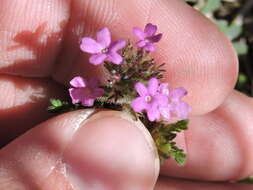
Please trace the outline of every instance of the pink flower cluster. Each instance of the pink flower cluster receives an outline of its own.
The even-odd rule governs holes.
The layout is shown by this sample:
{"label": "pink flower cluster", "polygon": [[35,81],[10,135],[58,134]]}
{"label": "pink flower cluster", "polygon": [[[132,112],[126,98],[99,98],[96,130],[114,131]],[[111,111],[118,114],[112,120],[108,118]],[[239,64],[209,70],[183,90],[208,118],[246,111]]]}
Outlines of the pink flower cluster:
{"label": "pink flower cluster", "polygon": [[183,88],[169,89],[168,83],[161,83],[160,85],[158,79],[152,77],[148,82],[147,86],[140,82],[136,83],[135,88],[139,96],[132,101],[131,106],[135,112],[139,112],[146,111],[149,120],[151,121],[160,120],[162,115],[162,117],[167,120],[170,120],[172,115],[176,115],[179,119],[187,119],[188,114],[191,110],[189,105],[181,100],[188,92]]}
{"label": "pink flower cluster", "polygon": [[[115,42],[111,42],[111,34],[108,28],[104,28],[100,30],[99,30],[96,35],[96,40],[92,38],[88,37],[86,37],[82,38],[82,41],[80,47],[82,51],[88,53],[92,54],[90,58],[89,57],[89,62],[94,65],[98,65],[103,63],[104,61],[108,61],[113,63],[114,64],[121,64],[123,60],[122,56],[118,53],[118,51],[125,47],[126,43],[124,40],[119,40]],[[133,34],[139,38],[139,40],[136,44],[137,47],[142,48],[147,51],[150,52],[155,50],[155,48],[153,44],[159,42],[162,37],[162,33],[155,35],[155,34],[157,30],[157,26],[153,25],[150,23],[145,26],[145,28],[143,32],[140,28],[134,27],[133,30]]]}
{"label": "pink flower cluster", "polygon": [[99,82],[95,78],[88,81],[81,77],[82,76],[76,76],[78,77],[74,77],[70,82],[70,84],[75,88],[70,88],[69,91],[70,96],[73,104],[81,103],[81,105],[91,107],[89,106],[93,106],[95,99],[103,95],[104,91],[103,89],[98,87],[99,86]]}
{"label": "pink flower cluster", "polygon": [[[135,112],[141,112],[146,111],[149,121],[161,120],[161,117],[169,121],[173,115],[177,116],[178,118],[185,119],[188,117],[188,113],[191,111],[189,105],[181,100],[188,92],[183,88],[170,89],[167,83],[162,83],[160,84],[157,78],[151,78],[148,82],[147,86],[140,82],[135,83],[135,89],[139,96],[132,101],[131,106]],[[123,57],[117,52],[126,46],[126,42],[124,40],[120,40],[113,42],[111,40],[111,34],[108,28],[104,28],[97,32],[96,39],[88,37],[83,37],[80,47],[82,51],[92,54],[88,61],[94,65],[98,65],[107,61],[118,65],[123,63]],[[73,104],[80,103],[84,106],[93,106],[96,99],[104,94],[104,90],[99,87],[98,80],[93,79],[88,81],[78,75],[69,82],[74,87],[69,89],[69,91]],[[137,27],[133,28],[133,34],[139,38],[135,45],[147,52],[150,52],[156,50],[154,44],[160,41],[162,37],[162,33],[156,34],[158,27],[149,23],[145,27],[144,31]]]}

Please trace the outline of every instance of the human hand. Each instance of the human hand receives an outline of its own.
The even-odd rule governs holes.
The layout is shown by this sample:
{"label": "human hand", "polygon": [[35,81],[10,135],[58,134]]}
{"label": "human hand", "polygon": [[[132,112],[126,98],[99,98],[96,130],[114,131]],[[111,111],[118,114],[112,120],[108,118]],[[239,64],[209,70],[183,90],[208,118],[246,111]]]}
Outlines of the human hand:
{"label": "human hand", "polygon": [[[0,142],[3,147],[0,151],[0,189],[120,189],[124,190],[141,189],[211,189],[251,189],[249,185],[222,183],[204,183],[204,181],[218,181],[235,180],[252,174],[253,168],[252,160],[253,152],[249,147],[253,146],[252,133],[253,104],[251,99],[233,90],[237,78],[238,64],[236,56],[229,41],[216,28],[212,23],[191,8],[178,0],[160,0],[156,1],[146,0],[137,1],[89,0],[2,0],[0,8],[0,108]],[[187,151],[187,164],[183,167],[179,167],[169,159],[162,167],[158,181],[159,165],[152,141],[143,126],[132,122],[122,113],[107,111],[93,113],[86,119],[88,111],[79,111],[67,113],[50,119],[46,109],[50,97],[64,97],[65,92],[62,85],[67,85],[70,79],[77,75],[105,77],[98,67],[88,64],[86,55],[80,52],[79,43],[81,37],[92,35],[99,29],[106,26],[112,31],[114,37],[128,37],[133,26],[144,26],[148,21],[157,25],[164,36],[154,55],[158,62],[166,62],[166,80],[175,87],[185,86],[189,92],[187,101],[193,108],[189,130],[177,138],[178,144]],[[26,134],[18,136],[29,129]],[[186,181],[191,178],[197,181]],[[5,145],[14,139],[10,144]]]}

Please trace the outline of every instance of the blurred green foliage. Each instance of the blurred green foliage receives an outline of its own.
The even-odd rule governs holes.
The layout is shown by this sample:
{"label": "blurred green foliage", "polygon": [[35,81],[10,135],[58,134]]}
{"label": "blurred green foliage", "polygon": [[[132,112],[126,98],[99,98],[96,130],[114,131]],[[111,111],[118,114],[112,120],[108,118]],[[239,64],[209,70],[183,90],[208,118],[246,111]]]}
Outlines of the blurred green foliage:
{"label": "blurred green foliage", "polygon": [[221,5],[221,0],[207,0],[204,4],[204,5],[201,9],[200,11],[204,14],[212,13],[213,12],[217,10]]}
{"label": "blurred green foliage", "polygon": [[[244,55],[248,53],[248,47],[245,39],[243,35],[242,36],[243,28],[243,24],[241,15],[237,15],[233,18],[232,22],[225,18],[219,17],[216,16],[216,13],[220,11],[225,11],[221,9],[223,8],[224,9],[222,2],[226,2],[228,1],[222,0],[189,0],[187,1],[193,3],[193,6],[203,14],[209,18],[218,26],[221,31],[225,33],[225,34],[232,42],[239,56],[240,55]],[[233,2],[237,4],[238,6],[238,1],[229,1],[229,2]]]}
{"label": "blurred green foliage", "polygon": [[253,97],[253,62],[252,64],[253,56],[252,52],[253,46],[253,0],[184,0],[196,9],[215,23],[218,27],[231,41],[238,55],[240,63],[240,72],[238,76],[238,81],[236,87],[236,89],[249,95]]}
{"label": "blurred green foliage", "polygon": [[238,181],[238,183],[244,183],[249,184],[253,184],[253,177],[249,177]]}

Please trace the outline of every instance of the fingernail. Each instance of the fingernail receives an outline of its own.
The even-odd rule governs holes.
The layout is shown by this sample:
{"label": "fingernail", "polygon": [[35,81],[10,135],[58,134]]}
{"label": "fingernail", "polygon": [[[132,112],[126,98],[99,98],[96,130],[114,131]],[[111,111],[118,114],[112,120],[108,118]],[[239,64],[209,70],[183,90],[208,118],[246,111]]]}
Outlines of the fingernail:
{"label": "fingernail", "polygon": [[97,113],[94,113],[81,122],[79,129],[75,133],[71,141],[65,150],[63,157],[64,161],[66,164],[66,175],[75,190],[84,190],[82,189],[96,190],[119,189],[124,190],[134,189],[132,190],[147,189],[152,189],[159,174],[159,160],[155,146],[151,136],[147,130],[140,121],[134,121],[125,113],[113,111],[101,111]]}
{"label": "fingernail", "polygon": [[138,128],[142,133],[143,134],[146,141],[149,147],[150,152],[154,155],[155,161],[155,174],[156,178],[158,178],[160,169],[160,162],[159,157],[156,146],[150,133],[144,125],[140,120],[134,121],[129,114],[122,112],[121,113],[121,117],[124,119],[128,120],[128,121],[133,123],[134,125],[134,126],[138,127]]}

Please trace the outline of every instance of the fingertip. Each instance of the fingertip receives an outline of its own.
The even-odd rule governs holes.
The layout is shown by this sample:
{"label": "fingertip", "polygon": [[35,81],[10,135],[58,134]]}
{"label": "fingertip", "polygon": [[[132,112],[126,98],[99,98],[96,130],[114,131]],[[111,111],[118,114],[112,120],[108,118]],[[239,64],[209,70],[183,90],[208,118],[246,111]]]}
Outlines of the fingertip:
{"label": "fingertip", "polygon": [[[159,62],[166,62],[166,68],[165,79],[171,83],[173,87],[178,87],[183,86],[190,92],[185,100],[193,107],[192,115],[201,115],[209,112],[218,107],[231,92],[235,85],[237,79],[238,67],[238,61],[236,53],[231,43],[223,33],[207,18],[183,2],[175,0],[170,1],[159,1],[149,18],[151,20],[155,20],[157,25],[159,25],[159,30],[164,34],[160,44],[159,45],[159,52],[154,54]],[[180,13],[178,10],[180,6]]]}
{"label": "fingertip", "polygon": [[123,114],[111,111],[112,112],[101,112],[90,118],[76,134],[72,141],[69,145],[65,152],[66,153],[65,158],[67,166],[67,174],[73,182],[73,184],[77,186],[81,189],[94,189],[98,188],[121,189],[152,189],[158,176],[159,164],[151,137],[145,130],[143,134],[143,126],[138,122],[134,122]]}
{"label": "fingertip", "polygon": [[183,189],[192,190],[203,190],[201,189],[210,190],[239,190],[237,189],[243,190],[247,190],[251,189],[252,184],[244,184],[238,183],[224,182],[214,183],[206,182],[181,179],[164,177],[160,177],[154,189],[155,190],[166,190],[170,189],[177,190],[185,190]]}
{"label": "fingertip", "polygon": [[[15,183],[19,182],[25,185],[33,187],[34,183],[39,187],[43,186],[51,189],[61,184],[71,185],[77,189],[96,189],[100,188],[117,189],[152,189],[156,181],[159,170],[159,161],[151,136],[140,122],[135,122],[129,119],[129,117],[119,112],[109,111],[94,112],[94,110],[88,110],[84,111],[79,111],[63,114],[45,122],[31,130],[1,150],[0,154],[5,156],[1,158],[0,165],[5,159],[12,163],[11,168],[8,164],[3,166],[13,173],[18,176]],[[25,181],[21,176],[26,176]],[[16,168],[20,168],[19,172]]]}
{"label": "fingertip", "polygon": [[169,161],[164,164],[161,169],[161,174],[183,178],[213,181],[219,181],[238,180],[253,174],[253,166],[252,162],[253,156],[253,152],[250,148],[253,144],[252,136],[253,132],[252,124],[253,112],[253,102],[252,98],[246,96],[239,92],[233,91],[229,97],[224,101],[222,105],[212,112],[202,116],[191,117],[189,128],[185,133],[185,139],[187,146],[187,161],[185,167],[179,167]]}
{"label": "fingertip", "polygon": [[0,42],[1,40],[0,49],[0,72],[6,74],[34,77],[48,77],[51,73],[58,53],[60,49],[64,31],[70,14],[69,10],[70,4],[70,0],[39,0],[35,1],[29,0],[20,1],[16,0],[10,1],[6,0],[2,0],[0,8]]}

